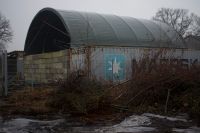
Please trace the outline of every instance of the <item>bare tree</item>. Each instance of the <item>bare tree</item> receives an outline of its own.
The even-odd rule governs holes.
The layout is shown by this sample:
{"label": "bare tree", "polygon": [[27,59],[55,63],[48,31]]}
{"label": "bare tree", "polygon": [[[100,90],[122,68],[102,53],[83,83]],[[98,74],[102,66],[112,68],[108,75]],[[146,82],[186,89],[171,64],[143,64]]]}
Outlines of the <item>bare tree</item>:
{"label": "bare tree", "polygon": [[193,21],[188,30],[187,35],[188,37],[189,35],[196,36],[200,36],[200,17],[194,14],[192,14]]}
{"label": "bare tree", "polygon": [[13,34],[12,33],[12,32],[8,18],[7,20],[5,16],[3,16],[0,12],[0,49],[5,49],[5,47],[6,43],[11,42]]}
{"label": "bare tree", "polygon": [[185,9],[174,9],[166,8],[163,8],[159,9],[156,13],[156,14],[153,18],[153,20],[163,22],[173,27],[177,32],[181,36],[184,38],[187,34],[189,28],[193,21],[193,14],[189,14],[189,11]]}

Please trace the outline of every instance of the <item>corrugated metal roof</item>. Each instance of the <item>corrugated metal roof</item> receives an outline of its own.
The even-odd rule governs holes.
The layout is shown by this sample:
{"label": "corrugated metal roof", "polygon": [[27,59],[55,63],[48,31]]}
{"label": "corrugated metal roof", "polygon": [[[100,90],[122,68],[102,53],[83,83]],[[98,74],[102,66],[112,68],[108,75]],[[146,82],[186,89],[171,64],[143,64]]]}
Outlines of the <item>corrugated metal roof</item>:
{"label": "corrugated metal roof", "polygon": [[48,18],[44,14],[53,14],[57,16],[64,25],[65,29],[58,29],[65,32],[69,37],[68,42],[65,43],[71,47],[76,47],[88,45],[118,46],[139,47],[149,47],[182,48],[186,48],[183,42],[175,31],[174,29],[163,23],[151,21],[152,20],[138,19],[130,17],[124,17],[113,15],[109,15],[94,13],[71,11],[57,10],[50,8],[44,8],[37,14],[33,20],[28,32],[25,47],[25,51],[33,44],[31,40],[35,39],[34,35],[32,27],[39,27],[40,22],[36,19],[43,19],[48,22]]}
{"label": "corrugated metal roof", "polygon": [[87,44],[100,45],[109,45],[132,46],[137,46],[160,47],[176,47],[180,48],[184,47],[179,37],[175,31],[170,27],[163,23],[143,19],[139,19],[128,17],[124,17],[112,15],[108,15],[95,13],[82,12],[57,10],[60,14],[64,20],[69,30],[71,37],[71,45]]}

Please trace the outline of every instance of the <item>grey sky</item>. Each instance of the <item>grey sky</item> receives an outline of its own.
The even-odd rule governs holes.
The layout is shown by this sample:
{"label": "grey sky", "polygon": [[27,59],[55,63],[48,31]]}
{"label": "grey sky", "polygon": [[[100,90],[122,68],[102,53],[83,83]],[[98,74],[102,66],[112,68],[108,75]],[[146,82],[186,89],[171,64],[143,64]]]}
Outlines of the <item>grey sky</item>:
{"label": "grey sky", "polygon": [[12,43],[8,44],[8,51],[19,50],[23,50],[26,36],[29,26],[33,18],[39,10],[45,7],[51,7],[57,9],[69,10],[73,10],[93,12],[101,13],[112,14],[123,16],[129,16],[137,18],[143,18],[150,19],[155,14],[158,9],[162,7],[177,8],[182,8],[187,9],[192,12],[200,16],[200,0],[0,0],[0,12],[9,19],[14,33],[14,35]]}

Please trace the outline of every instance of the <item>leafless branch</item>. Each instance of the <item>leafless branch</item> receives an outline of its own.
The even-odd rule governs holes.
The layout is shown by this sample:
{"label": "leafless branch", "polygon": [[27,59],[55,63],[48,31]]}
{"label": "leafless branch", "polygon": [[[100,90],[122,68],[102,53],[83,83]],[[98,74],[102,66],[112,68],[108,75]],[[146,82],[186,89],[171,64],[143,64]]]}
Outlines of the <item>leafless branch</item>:
{"label": "leafless branch", "polygon": [[7,18],[5,17],[0,13],[0,49],[1,49],[5,48],[5,44],[8,42],[11,42],[13,34],[10,26],[9,20],[5,19]]}
{"label": "leafless branch", "polygon": [[191,35],[196,36],[200,36],[200,17],[194,14],[192,14],[192,17],[193,21],[189,27],[187,36]]}
{"label": "leafless branch", "polygon": [[156,14],[153,18],[153,20],[163,22],[173,27],[177,32],[180,36],[185,37],[187,33],[189,28],[193,21],[192,16],[192,14],[189,14],[189,11],[185,9],[174,9],[166,8],[162,8],[158,10]]}

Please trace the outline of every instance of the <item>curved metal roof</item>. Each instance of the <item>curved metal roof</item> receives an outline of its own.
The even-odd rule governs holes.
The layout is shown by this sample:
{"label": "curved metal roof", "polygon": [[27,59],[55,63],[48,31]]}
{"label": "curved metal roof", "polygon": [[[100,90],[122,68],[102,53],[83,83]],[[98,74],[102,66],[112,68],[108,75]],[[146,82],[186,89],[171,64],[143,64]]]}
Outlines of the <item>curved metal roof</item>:
{"label": "curved metal roof", "polygon": [[[182,40],[174,30],[166,24],[143,19],[138,19],[130,17],[124,17],[113,15],[109,15],[94,13],[71,11],[57,10],[50,8],[44,8],[36,15],[31,24],[28,32],[25,47],[25,51],[28,51],[28,48],[33,47],[30,45],[38,45],[32,42],[38,37],[34,37],[41,33],[34,31],[33,27],[43,27],[39,25],[45,24],[50,27],[68,37],[65,41],[66,48],[69,47],[76,47],[88,45],[109,46],[116,46],[139,47],[153,47],[160,48],[158,47],[173,48],[186,48]],[[58,22],[50,23],[54,19],[59,19]],[[61,22],[63,26],[56,25]]]}

